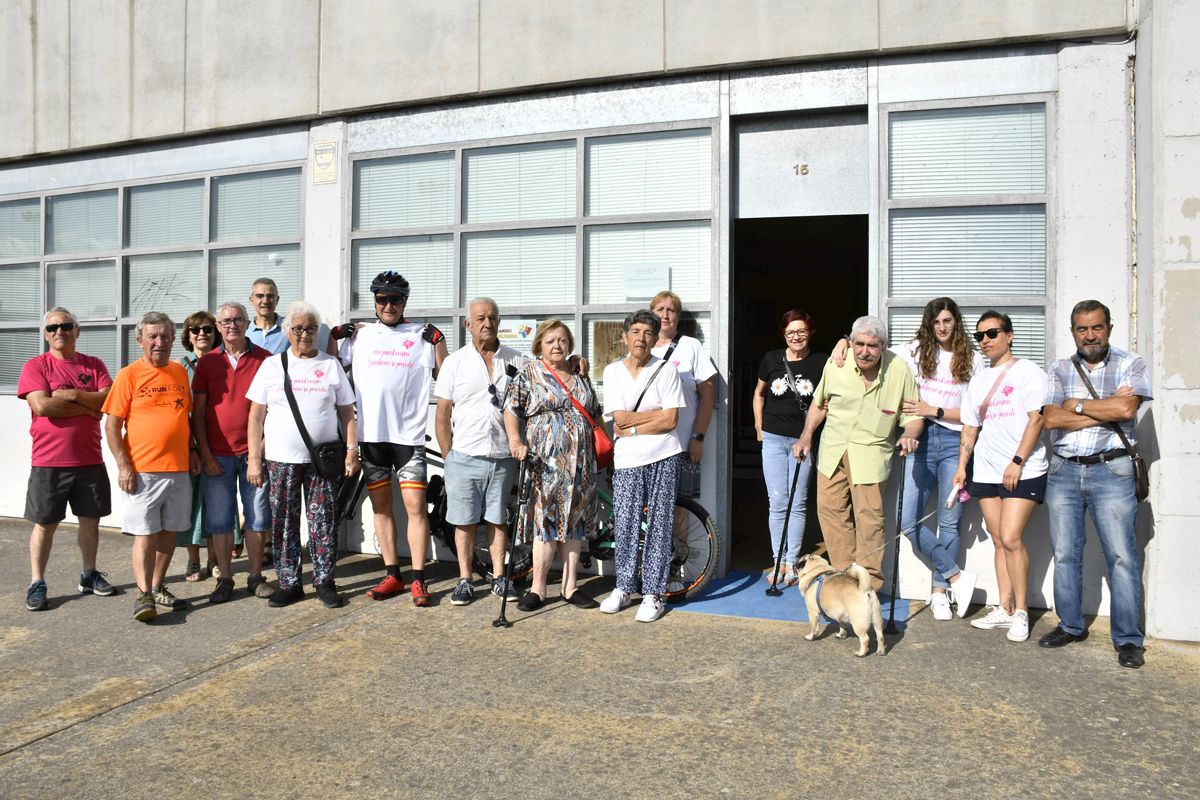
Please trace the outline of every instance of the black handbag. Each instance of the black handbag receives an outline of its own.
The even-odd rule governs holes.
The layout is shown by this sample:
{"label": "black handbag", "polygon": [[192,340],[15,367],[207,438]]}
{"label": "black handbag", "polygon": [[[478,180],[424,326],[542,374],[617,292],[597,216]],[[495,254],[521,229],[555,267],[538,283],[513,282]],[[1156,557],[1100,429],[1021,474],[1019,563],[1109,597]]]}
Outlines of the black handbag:
{"label": "black handbag", "polygon": [[339,438],[335,441],[319,444],[314,444],[307,430],[297,404],[288,372],[287,350],[280,354],[283,372],[284,390],[299,433],[310,455],[314,469],[321,477],[336,481],[345,476],[345,462],[347,451],[346,445],[339,432]]}
{"label": "black handbag", "polygon": [[[1121,440],[1132,461],[1136,498],[1140,503],[1148,498],[1150,489],[1148,466],[1144,459],[1136,450],[1118,423],[1107,423],[1117,434]],[[1095,389],[1079,361],[1073,358],[1072,360],[1075,367],[1093,399],[1101,399]]]}

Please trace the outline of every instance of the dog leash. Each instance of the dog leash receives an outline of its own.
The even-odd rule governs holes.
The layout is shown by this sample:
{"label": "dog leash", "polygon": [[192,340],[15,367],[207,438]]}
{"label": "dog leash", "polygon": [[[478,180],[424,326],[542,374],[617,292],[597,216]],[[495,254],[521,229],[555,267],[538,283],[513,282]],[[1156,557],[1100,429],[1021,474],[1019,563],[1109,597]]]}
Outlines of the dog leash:
{"label": "dog leash", "polygon": [[890,539],[885,538],[884,542],[878,547],[867,553],[858,560],[859,561],[883,549],[893,541],[897,541],[904,536],[907,530],[912,530],[917,528],[923,523],[939,513],[940,509],[936,508],[934,510],[917,521],[908,529],[902,530]]}

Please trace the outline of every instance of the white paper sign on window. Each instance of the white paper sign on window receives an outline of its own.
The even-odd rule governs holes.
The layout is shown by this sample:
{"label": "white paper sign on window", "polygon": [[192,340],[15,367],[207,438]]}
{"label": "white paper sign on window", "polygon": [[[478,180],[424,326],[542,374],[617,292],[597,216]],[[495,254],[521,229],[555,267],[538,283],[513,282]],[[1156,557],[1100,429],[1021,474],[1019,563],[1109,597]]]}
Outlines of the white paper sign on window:
{"label": "white paper sign on window", "polygon": [[649,301],[659,292],[670,288],[670,268],[667,264],[659,263],[627,264],[624,268],[624,293],[626,302]]}
{"label": "white paper sign on window", "polygon": [[510,320],[501,320],[497,330],[497,334],[500,344],[505,345],[525,355],[530,355],[535,331],[537,326],[537,321],[533,319],[514,319]]}

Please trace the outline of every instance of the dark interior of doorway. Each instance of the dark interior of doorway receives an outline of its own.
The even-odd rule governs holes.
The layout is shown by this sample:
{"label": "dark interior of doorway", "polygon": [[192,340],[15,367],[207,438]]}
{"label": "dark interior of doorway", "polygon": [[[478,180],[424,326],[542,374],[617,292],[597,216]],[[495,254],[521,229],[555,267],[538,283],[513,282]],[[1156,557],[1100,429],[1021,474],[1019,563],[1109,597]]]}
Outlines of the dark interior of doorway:
{"label": "dark interior of doorway", "polygon": [[[735,220],[732,283],[734,323],[730,388],[730,418],[732,422],[733,463],[731,517],[732,538],[730,568],[751,571],[770,568],[773,557],[767,524],[767,497],[762,477],[760,446],[756,439],[751,402],[760,360],[767,351],[784,347],[779,330],[779,318],[792,307],[809,312],[817,326],[812,350],[828,353],[834,344],[868,308],[868,219],[866,215],[747,219]],[[815,512],[815,481],[809,494],[805,551],[811,550],[821,538]]]}

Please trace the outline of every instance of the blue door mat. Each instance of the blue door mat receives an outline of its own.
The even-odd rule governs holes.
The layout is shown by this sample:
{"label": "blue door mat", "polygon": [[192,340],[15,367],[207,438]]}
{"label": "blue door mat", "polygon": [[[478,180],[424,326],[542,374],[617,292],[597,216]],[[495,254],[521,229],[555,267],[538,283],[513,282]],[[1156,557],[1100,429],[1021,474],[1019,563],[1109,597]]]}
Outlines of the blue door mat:
{"label": "blue door mat", "polygon": [[[700,596],[688,601],[671,605],[673,611],[799,622],[808,622],[806,605],[799,591],[794,586],[786,588],[782,596],[774,597],[764,594],[769,584],[769,574],[730,571],[724,578],[712,581]],[[895,623],[899,630],[905,629],[910,610],[908,600],[899,599],[896,606]],[[889,615],[891,599],[881,594],[882,612],[885,626]]]}

